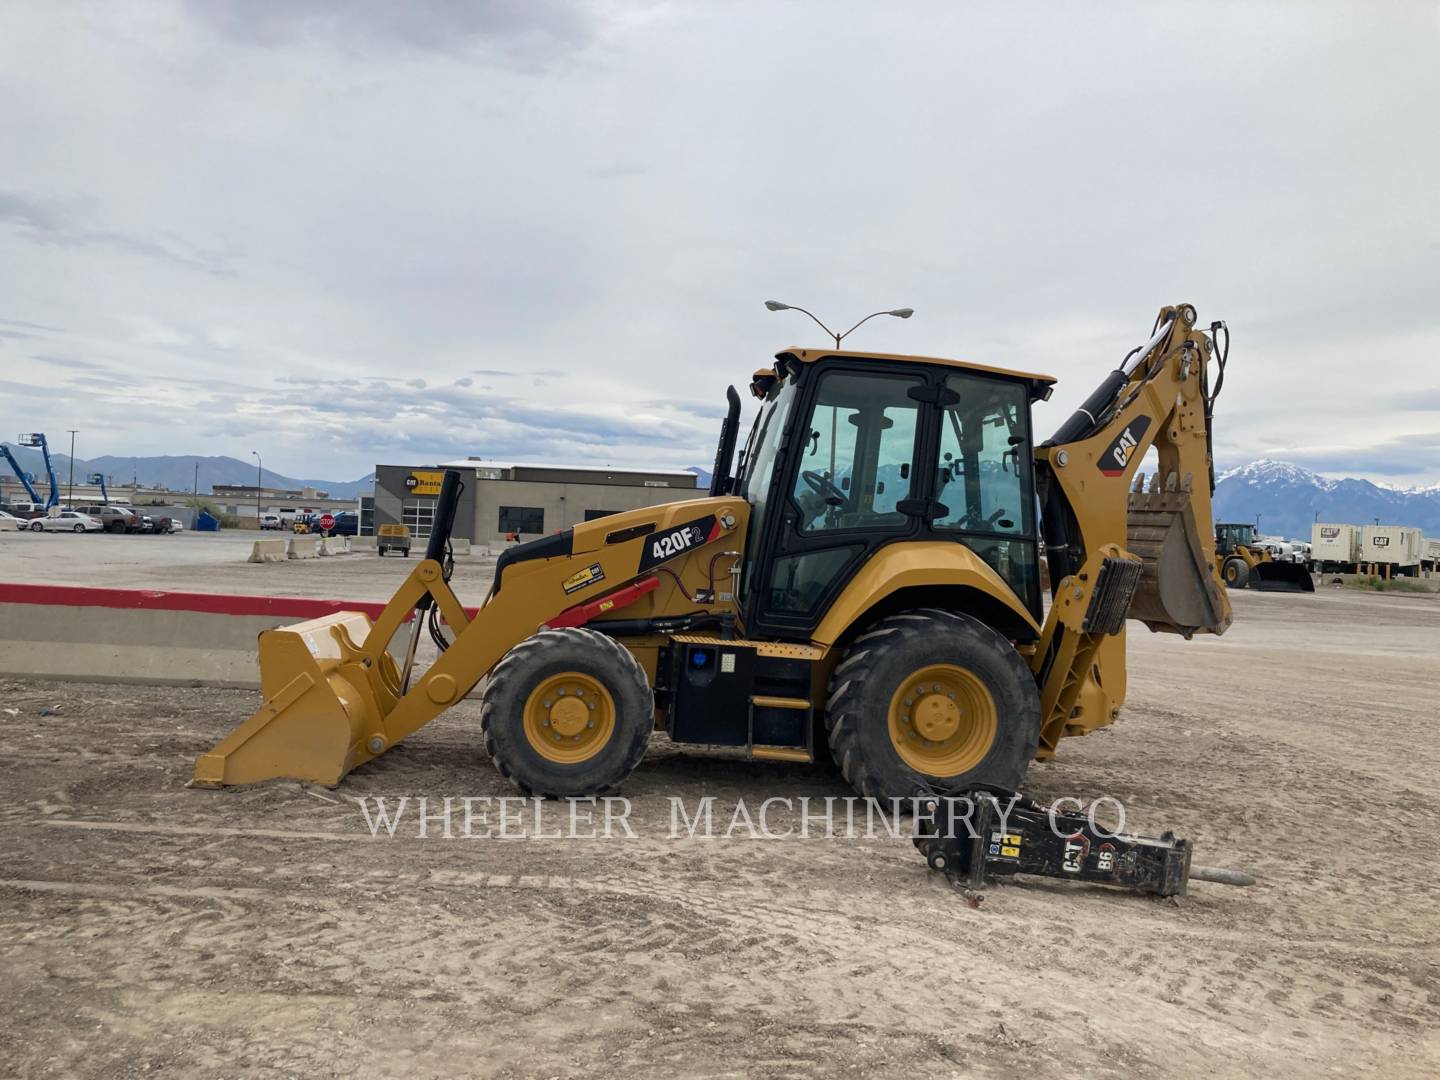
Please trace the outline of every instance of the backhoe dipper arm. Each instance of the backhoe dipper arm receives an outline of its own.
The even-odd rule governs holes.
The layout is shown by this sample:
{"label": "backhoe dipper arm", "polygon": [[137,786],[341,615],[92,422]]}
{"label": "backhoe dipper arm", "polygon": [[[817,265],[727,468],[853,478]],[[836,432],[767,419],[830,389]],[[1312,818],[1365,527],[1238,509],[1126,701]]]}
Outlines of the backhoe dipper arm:
{"label": "backhoe dipper arm", "polygon": [[[1208,390],[1213,341],[1197,327],[1194,307],[1183,304],[1162,309],[1150,340],[1132,352],[1050,439],[1034,451],[1053,601],[1032,664],[1040,683],[1042,706],[1041,756],[1048,756],[1062,734],[1082,734],[1115,720],[1125,692],[1124,626],[1127,617],[1140,619],[1154,631],[1224,633],[1233,616],[1214,564],[1210,415],[1214,397]],[[1130,492],[1139,466],[1153,445],[1160,466],[1147,492],[1143,476]]]}

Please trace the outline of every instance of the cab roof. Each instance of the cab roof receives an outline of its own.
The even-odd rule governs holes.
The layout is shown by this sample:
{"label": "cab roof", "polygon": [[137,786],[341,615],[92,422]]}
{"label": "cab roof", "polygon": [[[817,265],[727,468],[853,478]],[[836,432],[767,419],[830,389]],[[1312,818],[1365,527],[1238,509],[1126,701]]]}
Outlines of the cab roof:
{"label": "cab roof", "polygon": [[901,354],[889,354],[864,351],[824,349],[811,349],[792,347],[776,354],[777,362],[789,359],[805,364],[837,359],[875,360],[950,367],[997,375],[1030,383],[1032,397],[1048,399],[1050,387],[1057,381],[1054,376],[955,359]]}

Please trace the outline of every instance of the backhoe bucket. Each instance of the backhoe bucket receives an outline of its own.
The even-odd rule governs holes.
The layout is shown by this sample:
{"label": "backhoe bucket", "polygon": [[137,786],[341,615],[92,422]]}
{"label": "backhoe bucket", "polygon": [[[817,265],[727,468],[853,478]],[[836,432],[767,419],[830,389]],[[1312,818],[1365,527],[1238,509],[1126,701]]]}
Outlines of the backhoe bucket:
{"label": "backhoe bucket", "polygon": [[1259,591],[1288,592],[1315,592],[1314,578],[1306,567],[1298,563],[1269,560],[1255,563],[1249,570],[1249,588]]}
{"label": "backhoe bucket", "polygon": [[197,759],[193,781],[201,785],[239,785],[286,777],[333,787],[350,769],[376,755],[367,748],[367,740],[383,729],[383,719],[395,700],[383,685],[398,686],[398,676],[389,653],[381,653],[382,678],[373,677],[356,648],[364,643],[372,623],[364,613],[342,612],[290,626],[262,632],[258,640],[263,706],[210,751]]}
{"label": "backhoe bucket", "polygon": [[1178,633],[1188,637],[1195,633],[1223,634],[1233,620],[1230,603],[1214,574],[1212,563],[1195,523],[1190,494],[1179,490],[1130,494],[1127,549],[1143,560],[1143,569],[1130,606],[1129,617],[1143,622],[1153,631]]}

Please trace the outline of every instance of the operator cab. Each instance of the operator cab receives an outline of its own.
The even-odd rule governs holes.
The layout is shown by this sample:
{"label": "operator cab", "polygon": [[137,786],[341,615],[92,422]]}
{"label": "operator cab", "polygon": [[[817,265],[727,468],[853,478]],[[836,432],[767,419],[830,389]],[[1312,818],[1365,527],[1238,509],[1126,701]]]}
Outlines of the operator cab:
{"label": "operator cab", "polygon": [[740,464],[735,488],[753,507],[738,590],[747,632],[802,640],[815,628],[835,597],[880,546],[907,541],[945,541],[967,545],[1009,585],[1038,621],[1041,610],[1030,404],[1048,396],[1052,378],[933,358],[794,349],[777,355],[775,367],[757,372],[751,390],[762,402]]}
{"label": "operator cab", "polygon": [[1217,523],[1215,527],[1217,554],[1228,555],[1234,552],[1239,545],[1253,549],[1256,545],[1256,529],[1253,523]]}

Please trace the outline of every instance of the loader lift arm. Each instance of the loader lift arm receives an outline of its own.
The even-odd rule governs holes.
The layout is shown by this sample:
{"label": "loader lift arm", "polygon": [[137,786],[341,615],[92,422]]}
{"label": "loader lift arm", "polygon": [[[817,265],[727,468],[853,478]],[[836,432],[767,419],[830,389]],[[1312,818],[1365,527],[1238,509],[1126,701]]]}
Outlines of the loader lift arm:
{"label": "loader lift arm", "polygon": [[[1085,734],[1114,720],[1125,691],[1125,619],[1129,615],[1157,632],[1222,634],[1232,621],[1231,607],[1215,568],[1212,510],[1211,416],[1215,394],[1209,390],[1209,368],[1221,322],[1206,332],[1197,328],[1194,306],[1183,304],[1161,309],[1151,339],[1128,355],[1048,441],[1035,449],[1036,471],[1052,585],[1051,607],[1031,663],[1041,687],[1041,758],[1052,755],[1060,736]],[[1147,490],[1137,472],[1152,446],[1158,453],[1158,469]]]}
{"label": "loader lift arm", "polygon": [[[472,619],[449,586],[446,551],[461,488],[458,472],[446,471],[425,558],[410,573],[372,625],[365,614],[344,612],[260,634],[260,666],[265,706],[196,763],[195,783],[206,786],[252,783],[282,775],[333,786],[350,770],[376,757],[465,697],[513,647],[547,626],[577,626],[597,613],[618,611],[651,593],[668,555],[652,566],[647,549],[660,537],[701,529],[695,548],[723,540],[742,529],[748,509],[739,497],[695,500],[655,508],[656,525],[617,533],[601,522],[578,526],[507,550],[497,563],[494,584],[479,613]],[[427,623],[441,655],[410,686],[410,679],[422,621]],[[390,643],[413,616],[403,667],[389,654]]]}

